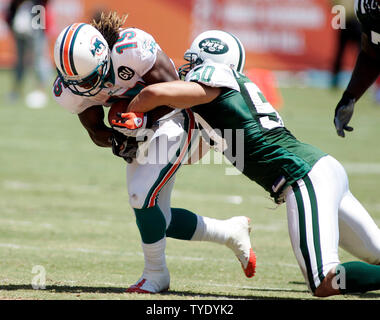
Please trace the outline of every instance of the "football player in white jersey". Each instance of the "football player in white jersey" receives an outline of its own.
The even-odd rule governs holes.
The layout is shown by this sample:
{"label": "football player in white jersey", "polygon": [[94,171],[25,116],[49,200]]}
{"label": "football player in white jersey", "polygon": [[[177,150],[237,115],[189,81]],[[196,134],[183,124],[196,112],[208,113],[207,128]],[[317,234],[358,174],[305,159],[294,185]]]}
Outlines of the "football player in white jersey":
{"label": "football player in white jersey", "polygon": [[[110,13],[91,25],[84,23],[75,23],[65,28],[58,37],[54,49],[54,57],[58,75],[53,88],[53,93],[57,102],[66,109],[78,116],[80,121],[95,144],[102,147],[111,147],[114,154],[127,160],[127,182],[130,204],[134,211],[142,242],[145,264],[142,276],[135,284],[128,288],[126,292],[155,293],[167,290],[171,281],[165,258],[166,237],[187,240],[215,242],[229,246],[238,258],[247,277],[253,277],[255,270],[255,256],[251,246],[249,221],[248,217],[236,217],[226,220],[218,220],[200,216],[183,209],[170,208],[170,200],[176,172],[191,150],[191,146],[197,143],[198,136],[194,134],[195,122],[192,112],[175,110],[162,106],[158,112],[141,117],[139,126],[134,126],[130,131],[123,122],[113,129],[104,124],[105,113],[103,107],[109,106],[118,99],[131,99],[146,85],[178,79],[178,75],[172,62],[162,50],[151,35],[137,28],[122,28],[125,19],[119,18],[116,13]],[[140,142],[140,146],[147,149],[149,154],[155,155],[156,142],[159,141],[160,154],[167,156],[158,162],[154,158],[142,163],[135,159],[136,147],[136,131],[145,127],[151,127],[154,133],[145,141]]]}
{"label": "football player in white jersey", "polygon": [[[162,104],[181,109],[192,109],[201,125],[209,131],[222,133],[222,138],[227,138],[227,130],[244,130],[243,150],[239,156],[244,159],[244,165],[240,169],[243,174],[260,185],[271,194],[277,204],[286,201],[289,233],[294,253],[310,290],[315,295],[321,297],[339,294],[362,292],[380,289],[380,229],[359,201],[351,194],[347,175],[342,165],[332,157],[315,147],[301,142],[294,137],[285,126],[279,114],[265,98],[257,86],[248,79],[242,72],[244,64],[244,53],[241,42],[231,34],[218,30],[209,30],[197,36],[185,56],[189,63],[180,68],[180,73],[186,74],[185,82],[180,80],[151,85],[143,89],[130,103],[128,109],[134,112],[146,112]],[[365,262],[357,261],[341,263],[338,254],[338,245]],[[228,159],[228,149],[238,149],[235,141],[228,141],[223,153]],[[234,158],[229,159],[237,167],[238,162],[233,162]]]}

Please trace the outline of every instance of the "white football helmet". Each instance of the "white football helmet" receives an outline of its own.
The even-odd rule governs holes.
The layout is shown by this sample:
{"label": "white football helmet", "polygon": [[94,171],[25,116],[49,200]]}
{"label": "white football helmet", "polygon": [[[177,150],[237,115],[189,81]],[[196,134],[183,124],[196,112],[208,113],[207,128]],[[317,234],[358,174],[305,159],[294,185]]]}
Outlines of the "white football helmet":
{"label": "white football helmet", "polygon": [[110,51],[107,42],[99,31],[91,25],[84,23],[74,23],[64,29],[57,38],[54,49],[54,58],[58,74],[66,86],[75,94],[85,96],[94,96],[103,88],[103,84],[110,66]]}
{"label": "white football helmet", "polygon": [[245,63],[245,50],[240,40],[235,36],[227,32],[219,30],[211,30],[200,33],[194,40],[191,45],[190,49],[187,50],[184,55],[184,59],[190,63],[184,65],[179,68],[179,73],[182,79],[192,68],[200,64],[205,60],[210,59],[215,62],[225,64],[229,66],[233,69],[239,72],[243,71]]}

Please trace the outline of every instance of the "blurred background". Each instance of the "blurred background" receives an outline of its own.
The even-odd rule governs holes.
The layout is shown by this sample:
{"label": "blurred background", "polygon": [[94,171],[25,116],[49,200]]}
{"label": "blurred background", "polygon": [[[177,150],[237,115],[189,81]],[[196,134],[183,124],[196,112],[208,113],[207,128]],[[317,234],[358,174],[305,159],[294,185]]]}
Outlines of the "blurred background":
{"label": "blurred background", "polygon": [[[311,86],[341,88],[347,84],[358,51],[358,27],[353,12],[353,0],[336,1],[324,0],[162,0],[123,1],[112,0],[0,0],[0,69],[14,69],[16,81],[14,87],[19,87],[27,66],[34,66],[39,86],[43,85],[53,69],[48,64],[52,59],[52,47],[57,36],[64,27],[75,21],[88,22],[102,11],[116,10],[121,14],[128,14],[127,26],[138,27],[152,34],[161,46],[174,61],[177,67],[183,63],[182,57],[195,35],[208,29],[222,29],[233,33],[243,41],[247,54],[246,72],[262,89],[272,103],[278,107],[282,105],[281,94],[273,88],[284,86]],[[20,38],[12,27],[12,23],[9,11],[12,2],[17,7],[26,2],[43,5],[45,12],[45,23],[44,34],[37,41],[46,43],[40,44],[36,60],[29,56],[29,63],[20,64],[20,57],[24,54]],[[332,28],[331,23],[338,14],[331,9],[336,4],[346,6],[346,27],[344,31]],[[22,93],[13,88],[7,98],[13,99]],[[17,10],[13,10],[13,27],[16,16],[21,21],[31,18],[17,16]],[[48,50],[41,49],[46,45]]]}

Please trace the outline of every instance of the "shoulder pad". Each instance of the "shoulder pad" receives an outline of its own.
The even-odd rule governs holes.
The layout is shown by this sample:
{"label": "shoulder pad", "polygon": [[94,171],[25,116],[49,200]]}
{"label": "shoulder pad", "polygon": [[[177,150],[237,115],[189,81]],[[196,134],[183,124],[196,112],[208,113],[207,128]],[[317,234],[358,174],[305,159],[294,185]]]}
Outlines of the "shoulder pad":
{"label": "shoulder pad", "polygon": [[207,60],[205,62],[197,66],[190,71],[187,75],[185,81],[195,81],[211,87],[226,87],[237,91],[241,91],[235,77],[233,70],[224,64],[217,63]]}

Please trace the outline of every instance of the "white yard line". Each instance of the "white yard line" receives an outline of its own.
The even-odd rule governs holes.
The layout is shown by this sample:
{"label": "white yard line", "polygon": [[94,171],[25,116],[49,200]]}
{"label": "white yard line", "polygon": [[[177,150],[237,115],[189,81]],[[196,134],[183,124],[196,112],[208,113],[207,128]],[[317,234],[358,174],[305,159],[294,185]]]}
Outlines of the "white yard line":
{"label": "white yard line", "polygon": [[[107,250],[100,250],[81,247],[77,248],[67,248],[45,247],[41,247],[21,245],[16,244],[12,243],[0,243],[0,248],[5,248],[18,250],[35,251],[44,251],[63,252],[82,253],[102,255],[110,255],[121,256],[134,257],[138,256],[141,257],[143,256],[142,252],[123,252]],[[167,255],[166,258],[170,260],[176,260],[181,261],[185,260],[190,261],[217,261],[225,263],[229,263],[238,264],[238,261],[233,255],[231,251],[231,258],[220,258],[196,257],[181,255],[182,256]],[[276,264],[282,267],[289,267],[291,268],[298,267],[297,265],[289,264],[280,262]],[[259,262],[258,264],[263,266],[267,263],[263,262]]]}
{"label": "white yard line", "polygon": [[[6,189],[15,190],[52,191],[56,192],[69,191],[83,193],[89,193],[96,192],[103,189],[101,185],[73,185],[34,183],[25,181],[11,180],[6,180],[2,182],[2,187]],[[348,174],[372,174],[376,175],[380,174],[380,162],[371,163],[347,162],[346,163],[342,163]],[[193,196],[201,199],[218,199],[223,198],[227,202],[236,204],[240,204],[243,200],[241,196],[239,195],[201,194],[193,193]],[[188,196],[189,192],[182,192],[174,189],[174,196],[180,197],[185,195]]]}
{"label": "white yard line", "polygon": [[[218,283],[203,283],[203,285],[211,287],[226,287],[242,289],[246,289],[260,291],[281,291],[292,292],[296,289],[288,288],[270,287],[266,287],[262,288],[253,286],[241,285],[220,284]],[[306,286],[305,288],[305,293],[306,291]]]}
{"label": "white yard line", "polygon": [[21,220],[13,219],[0,219],[0,225],[4,227],[6,225],[13,225],[20,226],[31,227],[31,226],[36,228],[41,227],[47,229],[52,229],[54,228],[52,224],[48,223],[42,223],[30,221]]}
{"label": "white yard line", "polygon": [[349,163],[342,163],[348,174],[366,174],[379,175],[380,173],[380,162],[378,163],[353,163],[347,162]]}
{"label": "white yard line", "polygon": [[94,185],[72,185],[54,184],[32,183],[23,181],[11,180],[7,180],[2,183],[3,188],[10,190],[38,191],[55,192],[61,192],[66,191],[80,193],[90,193],[97,192],[102,189],[100,186]]}
{"label": "white yard line", "polygon": [[[143,256],[142,252],[122,252],[106,250],[100,250],[81,247],[77,248],[65,248],[41,247],[21,245],[10,243],[0,243],[0,248],[6,248],[31,251],[52,251],[57,252],[61,251],[64,252],[83,253],[103,255],[129,256]],[[214,260],[212,261],[218,260],[226,262],[230,259],[212,259],[200,257],[180,256],[176,256],[166,255],[167,259],[180,260],[201,261]]]}
{"label": "white yard line", "polygon": [[173,199],[179,198],[177,199],[189,199],[194,200],[199,202],[203,202],[212,203],[212,202],[233,204],[238,205],[242,204],[243,202],[256,203],[265,204],[269,205],[274,204],[270,199],[260,196],[252,196],[246,197],[239,195],[231,195],[210,193],[204,194],[206,193],[186,192],[175,189],[172,194]]}
{"label": "white yard line", "polygon": [[[22,181],[13,181],[7,180],[2,183],[2,187],[8,190],[25,191],[57,192],[67,192],[87,194],[102,191],[102,186],[80,185],[73,185],[71,186],[59,184],[51,184],[33,183]],[[191,192],[186,192],[174,189],[172,196],[174,198],[190,198],[193,200],[209,202],[218,202],[239,205],[245,200],[241,195],[233,195],[217,194],[207,193],[207,194]],[[251,202],[263,202],[268,203],[268,199],[261,197],[250,196],[248,200]]]}

